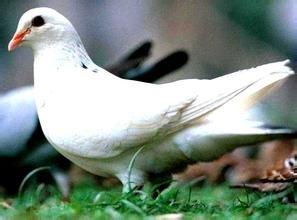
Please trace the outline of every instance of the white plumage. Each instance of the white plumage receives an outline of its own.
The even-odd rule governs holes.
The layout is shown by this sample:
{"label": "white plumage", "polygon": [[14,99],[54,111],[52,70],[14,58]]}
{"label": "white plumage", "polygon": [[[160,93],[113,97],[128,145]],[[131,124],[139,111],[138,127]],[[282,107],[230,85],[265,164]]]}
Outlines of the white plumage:
{"label": "white plumage", "polygon": [[[34,83],[38,113],[44,133],[53,146],[66,157],[85,169],[95,174],[105,176],[117,176],[125,186],[128,180],[128,166],[131,159],[137,150],[144,146],[135,163],[130,181],[137,185],[142,185],[149,174],[167,172],[179,166],[197,160],[212,159],[242,144],[256,142],[248,137],[269,135],[269,130],[246,129],[243,125],[243,133],[239,132],[236,136],[244,135],[245,140],[229,139],[234,143],[222,144],[224,142],[206,142],[211,130],[207,126],[214,125],[220,128],[224,125],[227,113],[244,110],[259,100],[259,98],[266,94],[282,80],[294,73],[287,65],[289,61],[278,62],[247,70],[237,72],[211,80],[184,80],[166,84],[158,85],[122,79],[115,76],[94,64],[87,54],[76,31],[68,20],[53,9],[45,8],[36,8],[28,11],[21,17],[16,33],[9,46],[10,51],[20,44],[29,45],[34,51]],[[225,140],[231,132],[227,129]],[[36,26],[36,17],[40,18]],[[272,136],[260,139],[272,139]],[[220,129],[219,134],[223,133],[224,129]]]}

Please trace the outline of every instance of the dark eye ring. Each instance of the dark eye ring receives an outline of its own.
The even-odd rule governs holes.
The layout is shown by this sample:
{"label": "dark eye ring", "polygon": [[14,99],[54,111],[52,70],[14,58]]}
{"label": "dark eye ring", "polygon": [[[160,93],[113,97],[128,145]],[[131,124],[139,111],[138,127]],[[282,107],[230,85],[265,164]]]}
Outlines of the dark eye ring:
{"label": "dark eye ring", "polygon": [[39,27],[45,24],[45,22],[43,18],[41,17],[43,16],[37,16],[33,18],[31,22],[32,26],[35,27]]}

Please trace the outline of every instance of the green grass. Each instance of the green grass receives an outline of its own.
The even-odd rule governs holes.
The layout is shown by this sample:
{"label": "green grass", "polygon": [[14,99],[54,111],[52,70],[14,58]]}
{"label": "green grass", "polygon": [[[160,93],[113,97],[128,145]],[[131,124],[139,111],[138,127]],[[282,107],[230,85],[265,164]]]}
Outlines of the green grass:
{"label": "green grass", "polygon": [[257,219],[262,216],[262,219],[297,219],[297,206],[293,204],[282,204],[275,194],[266,194],[251,192],[244,189],[231,189],[225,184],[214,186],[207,184],[197,187],[181,186],[168,190],[155,199],[150,196],[152,187],[147,187],[142,191],[132,193],[122,194],[119,187],[111,189],[102,188],[91,181],[84,181],[74,187],[71,194],[68,202],[62,201],[61,196],[57,189],[52,185],[45,186],[42,184],[36,187],[32,186],[23,193],[20,197],[16,197],[12,199],[11,207],[4,207],[3,202],[6,200],[2,197],[2,204],[0,208],[0,217],[9,218],[46,219],[73,219],[73,217],[84,219],[88,217],[99,219],[154,219],[155,216],[167,213],[183,213],[185,219]]}

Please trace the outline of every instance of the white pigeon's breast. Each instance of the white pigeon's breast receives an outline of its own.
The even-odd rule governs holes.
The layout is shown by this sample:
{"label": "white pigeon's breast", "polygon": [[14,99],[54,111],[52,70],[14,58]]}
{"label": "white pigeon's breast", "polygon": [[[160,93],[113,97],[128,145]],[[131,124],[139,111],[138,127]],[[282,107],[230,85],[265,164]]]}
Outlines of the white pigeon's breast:
{"label": "white pigeon's breast", "polygon": [[75,77],[75,75],[71,77],[70,82],[66,81],[70,79],[59,77],[60,82],[54,81],[50,81],[44,82],[43,86],[36,84],[36,96],[38,112],[43,130],[46,136],[55,147],[72,154],[90,158],[95,157],[101,158],[110,157],[117,155],[124,149],[120,146],[129,145],[127,140],[134,134],[132,130],[127,131],[131,126],[130,120],[135,118],[135,112],[142,112],[143,105],[139,105],[139,110],[135,107],[131,108],[133,104],[130,99],[126,99],[120,98],[126,90],[114,84],[111,90],[108,82],[96,80],[93,81],[92,78],[82,77]]}
{"label": "white pigeon's breast", "polygon": [[93,105],[91,105],[92,100],[86,98],[79,101],[79,97],[67,99],[62,96],[55,98],[56,96],[46,98],[45,104],[38,110],[42,126],[46,135],[54,145],[64,150],[73,154],[89,157],[103,155],[117,154],[117,152],[109,152],[112,146],[120,145],[120,142],[117,143],[121,136],[121,132],[126,126],[123,122],[116,117],[109,117],[114,114],[110,108],[108,113],[104,108],[100,109]]}
{"label": "white pigeon's breast", "polygon": [[[108,158],[116,156],[124,152],[128,149],[141,146],[145,143],[153,141],[156,136],[167,128],[167,122],[178,120],[179,114],[179,109],[183,110],[183,105],[189,102],[194,85],[188,86],[182,90],[181,85],[185,82],[161,87],[155,85],[115,79],[102,73],[102,76],[86,70],[79,68],[69,68],[62,70],[38,74],[47,76],[46,80],[41,77],[35,83],[38,112],[43,129],[46,136],[53,145],[71,154],[91,158]],[[170,92],[177,88],[181,89],[179,92],[174,95]],[[55,74],[54,78],[51,74]]]}

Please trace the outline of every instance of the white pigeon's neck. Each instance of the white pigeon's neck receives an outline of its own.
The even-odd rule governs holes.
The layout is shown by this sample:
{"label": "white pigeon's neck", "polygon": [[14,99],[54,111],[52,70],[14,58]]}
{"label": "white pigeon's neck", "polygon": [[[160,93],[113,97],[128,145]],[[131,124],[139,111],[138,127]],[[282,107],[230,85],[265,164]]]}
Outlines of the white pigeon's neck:
{"label": "white pigeon's neck", "polygon": [[59,68],[65,66],[73,66],[90,65],[94,65],[91,59],[87,53],[83,45],[79,39],[72,39],[66,42],[62,41],[53,43],[43,44],[38,44],[33,48],[34,60],[34,65],[44,65],[48,67],[50,66],[55,68]]}
{"label": "white pigeon's neck", "polygon": [[34,81],[35,89],[43,91],[48,90],[52,90],[52,88],[71,86],[70,84],[74,84],[80,80],[73,80],[78,79],[81,75],[89,77],[90,73],[104,77],[113,78],[117,78],[117,77],[105,70],[99,67],[91,60],[77,34],[71,38],[67,41],[63,40],[52,42],[46,42],[43,44],[36,44],[32,47],[34,56]]}

